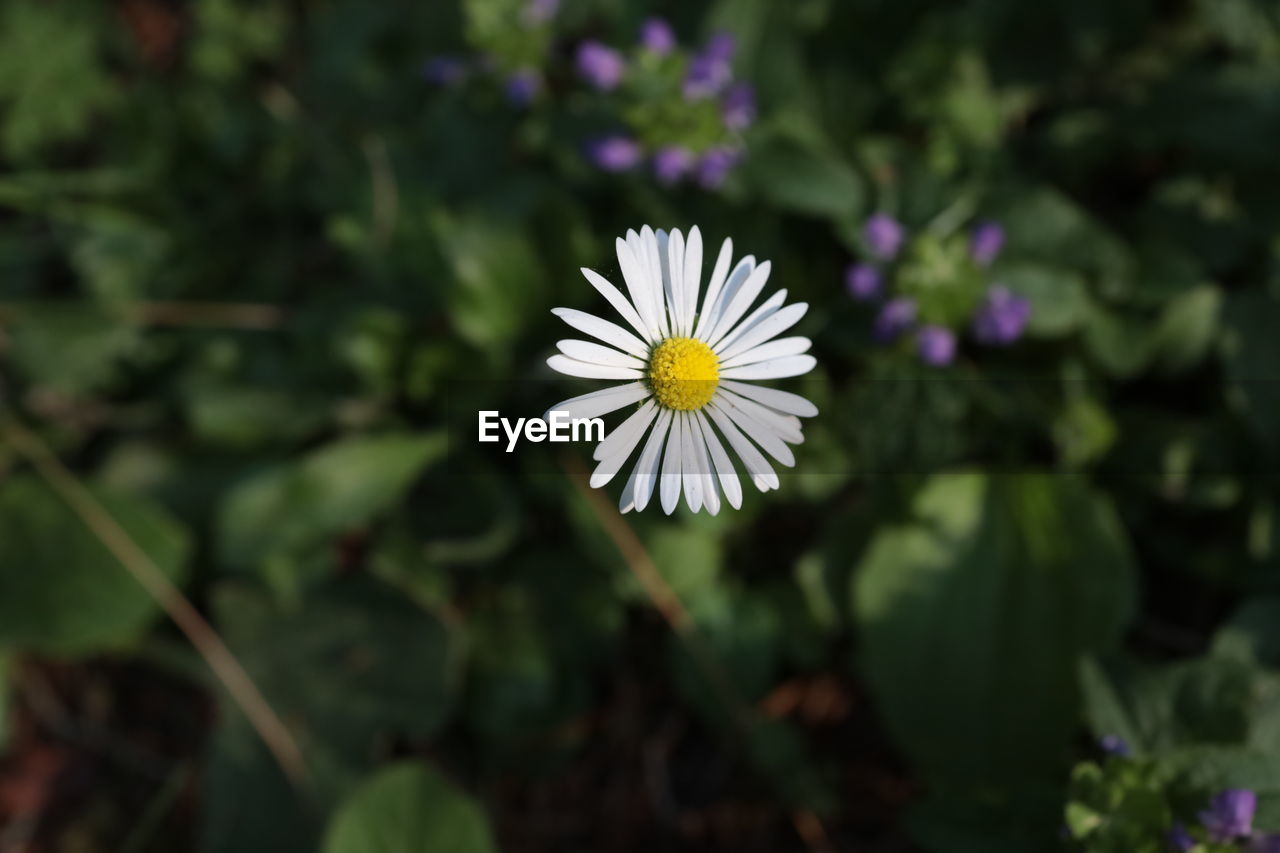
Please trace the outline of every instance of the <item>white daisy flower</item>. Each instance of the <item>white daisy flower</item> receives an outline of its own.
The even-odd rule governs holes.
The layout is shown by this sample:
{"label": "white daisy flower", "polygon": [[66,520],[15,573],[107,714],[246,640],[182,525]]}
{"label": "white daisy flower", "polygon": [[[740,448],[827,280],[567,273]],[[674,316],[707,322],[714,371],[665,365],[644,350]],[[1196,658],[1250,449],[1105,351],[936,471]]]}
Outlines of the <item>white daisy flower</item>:
{"label": "white daisy flower", "polygon": [[593,488],[603,487],[621,470],[638,446],[642,448],[619,500],[622,512],[645,509],[657,484],[663,511],[673,513],[683,492],[690,510],[718,513],[722,497],[738,509],[743,494],[738,474],[721,438],[735,451],[750,480],[762,491],[779,488],[779,479],[765,455],[790,468],[796,462],[788,445],[803,442],[800,418],[817,415],[816,407],[803,397],[750,382],[801,375],[815,367],[808,337],[777,338],[805,315],[807,303],[784,306],[786,291],[781,289],[748,314],[767,281],[772,264],[747,256],[731,266],[733,241],[725,239],[698,308],[704,249],[700,232],[695,226],[686,239],[678,229],[669,234],[647,226],[616,241],[616,252],[629,299],[601,275],[585,268],[581,271],[631,328],[577,310],[557,307],[552,312],[574,328],[600,341],[562,340],[547,364],[568,376],[628,381],[564,401],[551,408],[575,418],[593,418],[634,404],[638,408],[598,444],[592,457],[599,462],[589,481]]}

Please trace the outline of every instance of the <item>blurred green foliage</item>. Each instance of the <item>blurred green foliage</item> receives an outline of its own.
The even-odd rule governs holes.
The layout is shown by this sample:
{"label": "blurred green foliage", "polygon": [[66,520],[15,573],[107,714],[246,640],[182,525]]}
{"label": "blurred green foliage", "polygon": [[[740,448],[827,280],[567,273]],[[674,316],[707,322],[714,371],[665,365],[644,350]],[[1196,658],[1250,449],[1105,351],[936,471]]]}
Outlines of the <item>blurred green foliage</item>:
{"label": "blurred green foliage", "polygon": [[[312,784],[298,791],[142,589],[0,431],[0,676],[19,686],[25,661],[138,660],[208,688],[217,706],[209,731],[189,735],[202,757],[196,809],[200,849],[244,853],[610,849],[610,832],[527,847],[494,787],[559,779],[611,729],[599,721],[656,694],[664,719],[679,717],[773,810],[816,814],[843,850],[898,832],[940,853],[1059,850],[1059,830],[1108,820],[1121,845],[1145,843],[1194,796],[1234,786],[1259,792],[1258,828],[1280,833],[1280,535],[1276,531],[1280,339],[1280,12],[1271,0],[962,0],[714,0],[696,3],[565,0],[552,23],[522,30],[514,2],[10,1],[0,6],[0,416],[32,427],[160,569],[201,607],[300,743]],[[626,517],[705,648],[664,626],[600,517],[552,454],[487,454],[462,430],[481,408],[535,416],[572,389],[542,365],[563,330],[548,308],[602,309],[577,267],[617,276],[613,238],[638,225],[690,227],[773,263],[775,283],[811,306],[799,332],[814,338],[818,371],[791,386],[820,405],[795,473],[733,514]],[[582,145],[624,113],[632,123],[667,121],[585,91],[572,68],[573,45],[588,36],[628,50],[647,15],[666,14],[686,46],[724,29],[737,37],[736,76],[755,85],[761,110],[741,165],[717,191],[659,187],[647,169],[603,175],[582,156]],[[1010,241],[988,274],[1033,304],[1027,337],[1011,348],[975,350],[943,370],[871,341],[871,312],[843,292],[843,267],[865,252],[861,225],[872,211],[892,213],[916,236],[911,286],[974,298],[956,260],[976,217],[1003,222]],[[845,728],[770,709],[790,684],[833,678],[859,697]],[[539,66],[547,89],[527,110],[510,104],[476,52]],[[857,773],[895,771],[876,748],[904,757],[918,797],[874,801],[869,829]],[[430,85],[421,66],[435,55],[469,57],[473,71],[461,85]],[[1086,734],[1127,739],[1139,763],[1094,763]],[[25,693],[0,697],[0,742],[18,750]],[[118,850],[110,833],[79,850]]]}

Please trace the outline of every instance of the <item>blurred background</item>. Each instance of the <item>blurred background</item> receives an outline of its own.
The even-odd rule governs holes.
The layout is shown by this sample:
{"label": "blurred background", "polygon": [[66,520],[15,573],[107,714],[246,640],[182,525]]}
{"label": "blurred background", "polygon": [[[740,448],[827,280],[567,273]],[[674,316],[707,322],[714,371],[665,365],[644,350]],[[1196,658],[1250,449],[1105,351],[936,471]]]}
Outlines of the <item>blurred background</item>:
{"label": "blurred background", "polygon": [[[355,0],[2,0],[0,22],[0,845],[1,853],[421,853],[696,851],[941,851],[1276,851],[1280,829],[1280,565],[1276,467],[1280,433],[1280,7],[1270,0],[832,0],[359,2]],[[560,305],[612,316],[577,268],[619,279],[613,239],[639,226],[690,228],[774,264],[770,285],[811,306],[798,331],[814,339],[815,373],[777,384],[819,405],[782,487],[717,515],[617,514],[620,483],[588,489],[589,445],[524,445],[511,455],[474,443],[477,410],[529,417],[594,385],[554,375],[544,363],[567,328],[549,313]]]}

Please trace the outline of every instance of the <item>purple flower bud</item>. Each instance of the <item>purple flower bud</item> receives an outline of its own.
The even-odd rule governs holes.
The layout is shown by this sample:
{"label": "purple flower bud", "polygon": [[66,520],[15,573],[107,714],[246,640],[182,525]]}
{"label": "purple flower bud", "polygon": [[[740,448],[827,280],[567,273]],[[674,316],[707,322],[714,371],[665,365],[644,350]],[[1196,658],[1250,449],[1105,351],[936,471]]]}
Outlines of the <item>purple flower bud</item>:
{"label": "purple flower bud", "polygon": [[698,184],[705,189],[715,189],[721,186],[731,170],[738,164],[741,158],[741,152],[737,149],[726,146],[720,146],[708,150],[702,155],[697,164],[696,173]]}
{"label": "purple flower bud", "polygon": [[560,0],[527,0],[522,13],[522,18],[525,25],[531,27],[543,24],[555,17],[559,8]]}
{"label": "purple flower bud", "polygon": [[881,260],[888,261],[894,259],[900,250],[905,239],[905,229],[896,219],[884,213],[877,213],[868,218],[864,226],[863,235],[872,253]]}
{"label": "purple flower bud", "polygon": [[641,146],[634,140],[621,135],[615,135],[593,141],[587,145],[587,157],[599,168],[608,172],[623,172],[634,168],[644,158]]}
{"label": "purple flower bud", "polygon": [[1109,734],[1102,737],[1099,741],[1099,746],[1105,754],[1122,758],[1131,756],[1131,749],[1128,743],[1122,738],[1113,734]]}
{"label": "purple flower bud", "polygon": [[425,80],[439,86],[451,86],[461,82],[466,75],[467,68],[464,61],[455,57],[443,56],[436,56],[427,60],[422,67],[422,74]]}
{"label": "purple flower bud", "polygon": [[972,230],[970,242],[970,253],[975,263],[982,267],[988,267],[999,254],[1003,247],[1006,237],[1004,229],[999,223],[989,221],[981,223]]}
{"label": "purple flower bud", "polygon": [[933,325],[928,325],[921,328],[917,336],[917,345],[920,358],[927,364],[933,366],[947,366],[954,360],[956,349],[956,337],[953,331],[945,327]]}
{"label": "purple flower bud", "polygon": [[586,41],[579,46],[576,57],[577,68],[581,76],[597,89],[603,91],[611,90],[617,87],[621,80],[625,71],[625,62],[619,52],[605,45],[595,41]]}
{"label": "purple flower bud", "polygon": [[537,71],[530,69],[521,69],[509,75],[506,79],[504,89],[508,101],[516,106],[525,107],[531,103],[541,89],[541,78]]}
{"label": "purple flower bud", "polygon": [[887,302],[883,305],[874,323],[873,330],[873,335],[878,341],[888,342],[896,338],[908,330],[914,325],[917,311],[916,303],[911,299],[903,297],[898,297]]}
{"label": "purple flower bud", "polygon": [[1280,853],[1280,834],[1256,836],[1250,849],[1250,853]]}
{"label": "purple flower bud", "polygon": [[671,186],[683,178],[695,166],[695,157],[690,150],[681,146],[667,146],[658,150],[653,157],[653,167],[654,173],[659,183],[664,186]]}
{"label": "purple flower bud", "polygon": [[1250,835],[1252,831],[1252,823],[1257,803],[1256,794],[1250,790],[1240,789],[1228,789],[1219,794],[1211,801],[1209,809],[1199,814],[1200,820],[1214,842],[1222,843]]}
{"label": "purple flower bud", "polygon": [[1190,834],[1182,823],[1178,822],[1173,825],[1166,835],[1166,839],[1171,850],[1181,853],[1186,853],[1194,848],[1196,844],[1195,840]]}
{"label": "purple flower bud", "polygon": [[879,270],[869,264],[861,263],[855,263],[848,267],[845,275],[846,287],[850,295],[855,299],[861,301],[866,301],[878,295],[881,291],[883,284],[882,276]]}
{"label": "purple flower bud", "polygon": [[729,64],[705,56],[696,56],[691,60],[683,85],[683,95],[686,100],[696,100],[714,97],[724,90],[733,77]]}
{"label": "purple flower bud", "polygon": [[670,25],[664,18],[653,17],[648,19],[643,23],[640,34],[640,44],[646,50],[661,57],[670,53],[676,46],[675,34]]}
{"label": "purple flower bud", "polygon": [[730,87],[722,100],[722,116],[725,126],[732,130],[738,131],[745,130],[756,120],[756,106],[754,94],[754,90],[750,84],[740,83]]}
{"label": "purple flower bud", "polygon": [[732,61],[736,48],[736,41],[731,33],[721,31],[712,35],[704,48],[703,55],[727,64]]}
{"label": "purple flower bud", "polygon": [[1028,300],[1011,292],[1001,284],[990,287],[983,302],[979,307],[973,319],[972,329],[974,336],[979,342],[990,345],[1006,345],[1016,340],[1022,335],[1031,314],[1031,306]]}

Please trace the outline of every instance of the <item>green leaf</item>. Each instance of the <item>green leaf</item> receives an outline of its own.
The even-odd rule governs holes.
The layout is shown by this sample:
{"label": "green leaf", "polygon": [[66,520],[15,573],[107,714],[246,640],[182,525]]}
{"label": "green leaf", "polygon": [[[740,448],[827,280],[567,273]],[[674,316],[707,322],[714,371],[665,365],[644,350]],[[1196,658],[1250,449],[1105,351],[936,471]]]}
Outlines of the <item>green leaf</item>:
{"label": "green leaf", "polygon": [[222,558],[228,564],[240,567],[256,567],[269,557],[296,556],[363,525],[397,503],[425,467],[445,453],[444,435],[392,435],[352,438],[325,447],[298,461],[266,471],[237,486],[225,501],[217,524]]}
{"label": "green leaf", "polygon": [[[28,477],[15,477],[0,485],[0,644],[56,655],[92,654],[136,641],[159,613],[158,605],[71,509],[42,482]],[[186,530],[154,504],[141,499],[94,490],[103,507],[170,580],[180,584],[185,577],[189,543]]]}
{"label": "green leaf", "polygon": [[125,318],[91,305],[46,305],[24,309],[23,321],[15,326],[13,337],[13,358],[16,365],[30,382],[67,394],[83,394],[102,389],[119,379],[121,362],[141,351],[141,333],[137,326]]}
{"label": "green leaf", "polygon": [[1166,303],[1158,319],[1152,342],[1153,355],[1157,363],[1167,372],[1174,373],[1194,367],[1207,356],[1218,335],[1223,295],[1217,288],[1205,285],[1181,294]]}
{"label": "green leaf", "polygon": [[892,730],[932,784],[971,790],[985,785],[1006,792],[1022,784],[1060,780],[1079,713],[1075,671],[1080,654],[1114,646],[1134,606],[1134,568],[1124,533],[1109,503],[1077,479],[1034,474],[991,478],[973,472],[934,476],[917,497],[911,522],[882,531],[873,541],[858,570],[854,606],[862,625],[864,666]]}
{"label": "green leaf", "polygon": [[1075,331],[1085,319],[1089,308],[1089,300],[1083,277],[1068,270],[1029,264],[1005,265],[1000,271],[999,280],[1015,292],[1027,298],[1032,307],[1027,334],[1040,337],[1059,337]]}
{"label": "green leaf", "polygon": [[484,813],[477,803],[428,765],[406,763],[384,769],[360,787],[342,806],[328,829],[322,849],[324,853],[498,853]]}
{"label": "green leaf", "polygon": [[850,219],[862,211],[864,203],[864,191],[861,178],[849,165],[834,155],[811,146],[803,146],[791,141],[780,140],[753,148],[744,170],[749,181],[764,198],[777,207],[805,214],[840,219]]}

